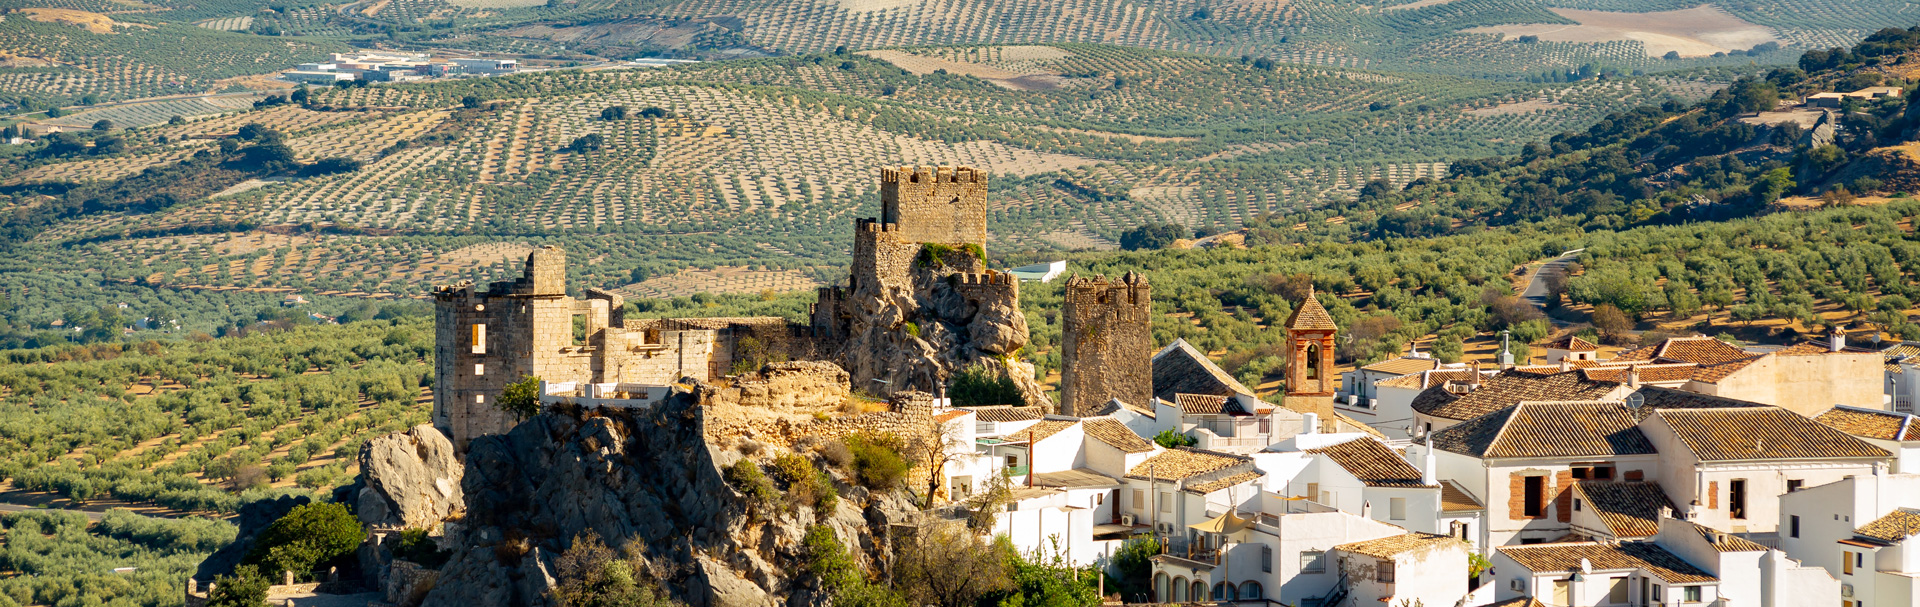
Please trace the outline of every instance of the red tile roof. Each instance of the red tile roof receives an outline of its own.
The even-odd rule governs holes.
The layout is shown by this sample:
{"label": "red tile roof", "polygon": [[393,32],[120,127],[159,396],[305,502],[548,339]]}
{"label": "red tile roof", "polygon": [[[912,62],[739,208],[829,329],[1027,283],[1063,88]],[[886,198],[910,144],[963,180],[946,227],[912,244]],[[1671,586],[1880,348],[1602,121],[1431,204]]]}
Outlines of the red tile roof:
{"label": "red tile roof", "polygon": [[1305,452],[1326,456],[1368,486],[1381,487],[1423,487],[1421,472],[1385,445],[1371,438],[1361,437],[1331,446],[1305,450]]}
{"label": "red tile roof", "polygon": [[1653,415],[1661,418],[1701,461],[1840,458],[1873,458],[1890,456],[1888,452],[1842,432],[1782,408],[1762,406],[1753,407],[1661,410]]}
{"label": "red tile roof", "polygon": [[1432,441],[1436,448],[1481,458],[1582,457],[1651,454],[1657,452],[1637,426],[1637,420],[1621,402],[1525,402],[1434,432]]}

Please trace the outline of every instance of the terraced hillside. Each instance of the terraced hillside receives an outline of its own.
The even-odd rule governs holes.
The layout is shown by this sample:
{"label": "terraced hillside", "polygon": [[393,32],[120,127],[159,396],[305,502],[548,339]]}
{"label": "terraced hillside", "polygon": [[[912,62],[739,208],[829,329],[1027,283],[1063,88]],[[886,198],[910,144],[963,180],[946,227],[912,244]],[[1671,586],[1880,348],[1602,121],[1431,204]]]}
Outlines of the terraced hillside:
{"label": "terraced hillside", "polygon": [[895,164],[968,164],[992,171],[994,250],[1004,252],[1113,248],[1123,232],[1150,222],[1174,222],[1193,228],[1236,229],[1252,217],[1350,199],[1369,180],[1403,183],[1446,175],[1448,159],[1504,153],[1545,134],[1580,127],[1611,111],[1714,89],[1711,78],[1628,78],[1544,86],[1255,62],[1097,45],[899,48],[870,54],[822,54],[644,70],[567,71],[443,83],[314,90],[305,106],[283,105],[128,131],[126,152],[16,162],[1,179],[25,189],[14,198],[26,204],[64,183],[92,180],[97,188],[194,158],[220,158],[254,124],[278,134],[291,161],[358,160],[358,169],[328,175],[286,174],[227,179],[202,196],[153,209],[85,211],[48,227],[26,245],[54,259],[58,271],[101,272],[116,279],[199,288],[287,290],[379,297],[419,296],[433,283],[503,276],[537,243],[563,243],[577,259],[575,282],[654,297],[691,294],[687,271],[707,273],[708,290],[751,293],[797,289],[834,280],[850,241],[851,220],[876,213],[875,168]]}

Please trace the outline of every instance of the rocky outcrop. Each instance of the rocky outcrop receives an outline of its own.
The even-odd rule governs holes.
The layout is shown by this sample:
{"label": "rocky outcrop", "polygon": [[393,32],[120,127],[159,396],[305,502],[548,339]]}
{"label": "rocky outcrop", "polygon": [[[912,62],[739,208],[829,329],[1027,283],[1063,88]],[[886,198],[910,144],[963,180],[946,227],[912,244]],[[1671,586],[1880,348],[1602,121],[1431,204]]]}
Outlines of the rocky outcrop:
{"label": "rocky outcrop", "polygon": [[909,287],[889,286],[889,281],[863,280],[845,301],[846,335],[837,356],[849,373],[854,387],[881,393],[912,389],[940,395],[952,374],[968,366],[981,365],[1015,381],[1029,404],[1049,404],[1043,388],[1034,379],[1034,367],[1015,356],[1029,343],[1029,329],[1018,303],[1018,282],[1009,275],[987,270],[984,262],[961,248],[942,253],[926,248],[907,273]]}
{"label": "rocky outcrop", "polygon": [[357,514],[363,524],[372,526],[417,528],[430,527],[461,513],[465,508],[461,485],[463,467],[455,457],[452,443],[433,426],[423,424],[407,431],[376,437],[362,446],[359,461],[363,473],[361,486],[356,497]]}
{"label": "rocky outcrop", "polygon": [[849,373],[832,363],[815,361],[770,362],[756,372],[736,378],[732,385],[738,392],[738,401],[741,406],[789,410],[799,407],[834,407],[845,401],[850,395]]}
{"label": "rocky outcrop", "polygon": [[847,491],[834,512],[816,514],[804,506],[751,513],[748,501],[724,482],[720,469],[743,456],[737,451],[711,448],[705,438],[705,410],[693,394],[676,390],[664,403],[648,409],[553,409],[514,428],[509,434],[480,437],[470,445],[462,484],[468,506],[465,518],[447,526],[448,544],[457,547],[422,604],[428,607],[501,607],[549,604],[546,593],[557,584],[555,563],[576,538],[592,532],[617,552],[636,551],[669,592],[694,607],[816,604],[815,589],[796,577],[801,540],[809,526],[824,523],[867,558],[884,547],[885,534],[871,534],[869,520],[897,520],[912,508],[902,501]]}

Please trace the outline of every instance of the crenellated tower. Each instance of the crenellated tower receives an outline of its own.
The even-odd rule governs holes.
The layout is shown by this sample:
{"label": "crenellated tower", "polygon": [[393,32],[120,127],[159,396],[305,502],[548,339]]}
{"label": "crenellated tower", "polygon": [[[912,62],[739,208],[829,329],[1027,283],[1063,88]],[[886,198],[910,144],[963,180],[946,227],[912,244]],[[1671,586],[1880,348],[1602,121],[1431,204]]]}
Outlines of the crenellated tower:
{"label": "crenellated tower", "polygon": [[1062,367],[1060,412],[1065,415],[1080,416],[1091,415],[1112,398],[1134,406],[1150,407],[1153,391],[1151,358],[1154,351],[1151,329],[1151,288],[1144,276],[1130,272],[1117,281],[1110,281],[1104,276],[1092,278],[1071,277],[1064,286],[1062,320]]}
{"label": "crenellated tower", "polygon": [[883,168],[881,178],[882,223],[896,226],[900,240],[908,242],[984,246],[987,238],[987,199],[988,177],[986,173],[969,167],[929,166]]}

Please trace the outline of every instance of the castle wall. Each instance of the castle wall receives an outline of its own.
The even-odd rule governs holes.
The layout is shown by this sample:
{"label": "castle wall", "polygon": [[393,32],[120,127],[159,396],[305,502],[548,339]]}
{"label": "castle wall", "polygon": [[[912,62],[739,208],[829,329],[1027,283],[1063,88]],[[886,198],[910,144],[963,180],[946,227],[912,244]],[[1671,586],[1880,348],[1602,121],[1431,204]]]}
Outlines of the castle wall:
{"label": "castle wall", "polygon": [[878,222],[871,219],[861,219],[856,224],[854,252],[851,266],[849,290],[855,293],[866,292],[883,293],[893,288],[911,288],[909,274],[922,248],[921,242],[903,238],[900,225]]}
{"label": "castle wall", "polygon": [[1090,415],[1112,398],[1138,406],[1148,406],[1152,399],[1152,378],[1151,289],[1143,276],[1130,273],[1117,282],[1110,282],[1104,277],[1085,279],[1077,277],[1069,279],[1063,292],[1061,410],[1063,414],[1078,416]]}
{"label": "castle wall", "polygon": [[881,223],[900,225],[901,240],[915,243],[966,244],[984,245],[986,241],[987,193],[988,179],[986,173],[967,167],[936,167],[914,166],[883,169],[881,181],[882,214]]}

